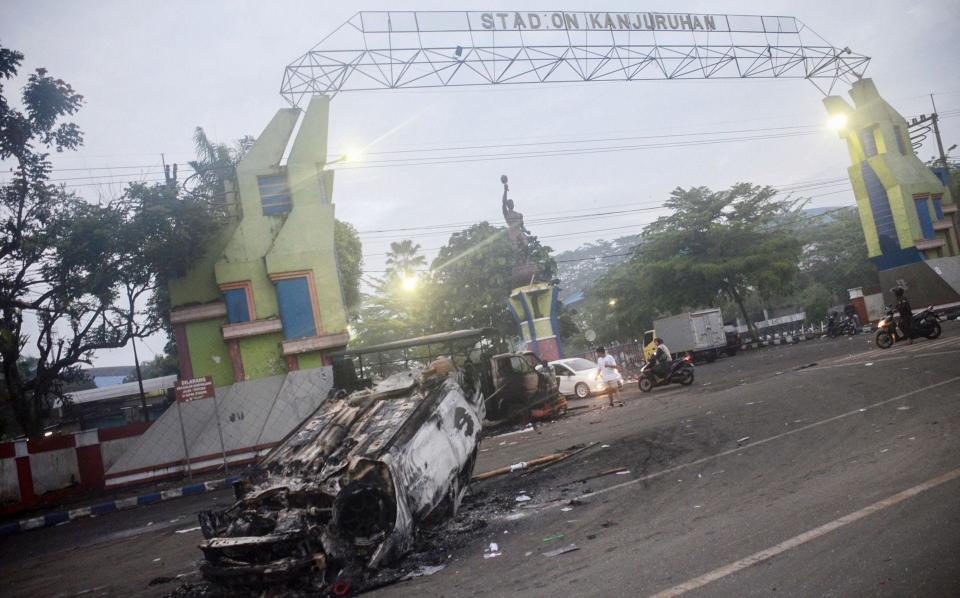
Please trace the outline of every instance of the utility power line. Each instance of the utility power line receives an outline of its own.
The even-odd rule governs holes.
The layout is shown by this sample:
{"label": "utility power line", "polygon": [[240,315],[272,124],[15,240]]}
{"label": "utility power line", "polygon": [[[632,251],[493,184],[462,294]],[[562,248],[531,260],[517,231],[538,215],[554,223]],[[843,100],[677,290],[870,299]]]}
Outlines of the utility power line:
{"label": "utility power line", "polygon": [[[463,230],[463,228],[478,223],[474,222],[452,223],[440,225],[430,225],[422,227],[405,227],[401,229],[385,229],[357,232],[366,241],[395,240],[409,238],[418,238],[440,236],[444,236]],[[665,209],[663,203],[657,202],[655,206],[628,210],[585,214],[577,216],[568,216],[544,218],[533,218],[525,220],[525,224],[543,226],[574,223],[595,220],[614,215],[634,214]],[[849,187],[844,188],[809,196],[809,200],[849,191]],[[368,253],[364,257],[371,257],[380,254]],[[843,179],[838,183],[844,183],[846,179]],[[634,205],[646,205],[642,202]],[[404,233],[399,235],[393,234],[397,232]]]}
{"label": "utility power line", "polygon": [[[765,229],[764,232],[768,232],[778,230],[785,228],[791,228],[803,223],[813,221],[838,212],[854,209],[856,206],[850,205],[831,209],[818,214],[803,216],[791,221],[778,224]],[[624,252],[583,258],[575,258],[560,260],[555,260],[556,263],[570,263],[629,256],[633,255],[633,251],[640,245],[633,245],[628,252]],[[364,272],[386,272],[386,270],[369,270],[365,269]],[[431,270],[416,270],[413,272],[427,273]],[[602,230],[613,230],[611,229],[599,229]]]}
{"label": "utility power line", "polygon": [[[714,139],[689,140],[649,144],[550,149],[546,150],[491,154],[467,154],[448,156],[403,157],[379,160],[369,160],[354,165],[342,164],[337,170],[352,170],[370,168],[449,164],[507,159],[523,159],[539,157],[557,157],[675,147],[685,147],[800,136],[815,134],[823,129],[818,125],[796,125],[788,127],[749,128],[654,135],[645,135],[506,143],[369,151],[367,155],[379,155],[426,154],[453,151],[592,144],[650,139],[665,139],[717,135],[737,135],[743,133],[769,133],[764,135],[752,135]],[[72,172],[105,170],[158,169],[156,164],[141,165],[125,165],[94,167],[76,167],[55,169],[55,172]],[[130,175],[120,173],[83,177],[69,177],[51,180],[51,182],[70,182],[77,180],[111,179]],[[939,112],[939,119],[944,120],[960,116],[960,109],[949,109]],[[90,187],[98,184],[81,183],[66,185],[70,187]],[[157,182],[154,178],[136,182]],[[115,184],[121,182],[111,180],[103,184]],[[776,131],[781,133],[769,134]]]}

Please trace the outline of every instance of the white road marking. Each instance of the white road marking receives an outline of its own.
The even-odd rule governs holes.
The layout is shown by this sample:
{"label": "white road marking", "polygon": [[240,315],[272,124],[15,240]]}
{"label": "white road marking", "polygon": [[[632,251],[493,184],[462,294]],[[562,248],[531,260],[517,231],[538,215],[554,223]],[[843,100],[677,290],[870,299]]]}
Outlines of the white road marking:
{"label": "white road marking", "polygon": [[956,479],[960,477],[960,467],[940,476],[879,501],[866,507],[796,536],[776,545],[719,568],[663,591],[654,594],[651,598],[669,598],[682,595],[790,550],[827,534],[835,530],[904,501],[926,491]]}
{"label": "white road marking", "polygon": [[875,348],[871,350],[845,356],[834,361],[833,363],[841,363],[852,360],[859,359],[868,359],[874,356],[892,353],[913,353],[935,348],[946,345],[957,343],[960,339],[956,337],[949,337],[932,341],[920,340],[912,345],[899,345],[886,349]]}
{"label": "white road marking", "polygon": [[829,364],[822,366],[816,366],[795,371],[806,372],[835,368],[855,366],[870,366],[876,363],[880,363],[908,359],[916,360],[925,357],[949,354],[960,353],[960,349],[949,349],[951,350],[924,352],[912,352],[904,354],[894,355],[890,357],[882,359],[876,359],[871,362],[854,362]]}
{"label": "white road marking", "polygon": [[[928,391],[935,388],[954,383],[960,382],[960,376],[952,378],[904,393],[891,398],[862,407],[772,436],[752,442],[712,455],[613,485],[602,489],[580,495],[578,499],[585,499],[628,487],[688,468],[702,464],[729,455],[743,452],[751,448],[762,445],[855,415]],[[565,500],[544,504],[538,508],[545,510],[565,505]]]}

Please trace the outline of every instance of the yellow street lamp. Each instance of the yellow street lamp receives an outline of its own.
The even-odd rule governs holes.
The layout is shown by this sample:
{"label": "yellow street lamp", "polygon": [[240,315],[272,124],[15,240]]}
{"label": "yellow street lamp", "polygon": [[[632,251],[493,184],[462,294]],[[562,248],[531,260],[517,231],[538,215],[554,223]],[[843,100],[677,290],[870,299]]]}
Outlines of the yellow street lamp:
{"label": "yellow street lamp", "polygon": [[412,292],[416,290],[419,280],[415,272],[411,274],[404,274],[401,279],[401,286],[404,291],[408,292]]}
{"label": "yellow street lamp", "polygon": [[835,114],[828,119],[828,124],[832,129],[836,130],[840,130],[846,127],[848,120],[847,116],[844,114]]}

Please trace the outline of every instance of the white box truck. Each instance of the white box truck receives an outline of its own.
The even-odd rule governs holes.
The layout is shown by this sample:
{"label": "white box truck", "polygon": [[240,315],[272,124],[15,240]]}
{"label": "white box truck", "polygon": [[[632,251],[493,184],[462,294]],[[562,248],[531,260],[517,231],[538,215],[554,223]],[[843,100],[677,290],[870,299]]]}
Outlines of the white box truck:
{"label": "white box truck", "polygon": [[727,340],[721,310],[717,308],[679,314],[655,320],[654,329],[646,332],[643,339],[644,351],[644,359],[649,361],[656,348],[653,342],[653,338],[661,338],[675,357],[690,353],[696,359],[714,360],[727,345]]}

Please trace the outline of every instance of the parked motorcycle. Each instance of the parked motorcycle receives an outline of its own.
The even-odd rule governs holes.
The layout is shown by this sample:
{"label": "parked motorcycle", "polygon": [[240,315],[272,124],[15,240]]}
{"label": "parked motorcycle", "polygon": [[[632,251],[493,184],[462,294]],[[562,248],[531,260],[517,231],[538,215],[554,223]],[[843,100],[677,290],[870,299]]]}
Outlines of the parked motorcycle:
{"label": "parked motorcycle", "polygon": [[[896,342],[907,338],[899,328],[895,315],[894,306],[889,306],[886,310],[884,318],[879,322],[875,338],[875,344],[883,350],[890,347]],[[913,316],[912,327],[914,337],[924,337],[931,340],[939,337],[942,331],[939,321],[940,317],[930,306]]]}
{"label": "parked motorcycle", "polygon": [[650,392],[654,387],[667,385],[673,383],[678,383],[682,385],[691,385],[694,381],[694,370],[693,359],[691,355],[687,355],[682,358],[675,359],[672,364],[668,375],[662,378],[654,373],[652,363],[648,362],[644,364],[640,371],[639,382],[639,387],[642,392]]}
{"label": "parked motorcycle", "polygon": [[855,316],[846,316],[841,319],[835,312],[828,321],[827,333],[830,338],[836,338],[844,334],[848,334],[852,336],[858,334],[861,330],[858,318]]}

